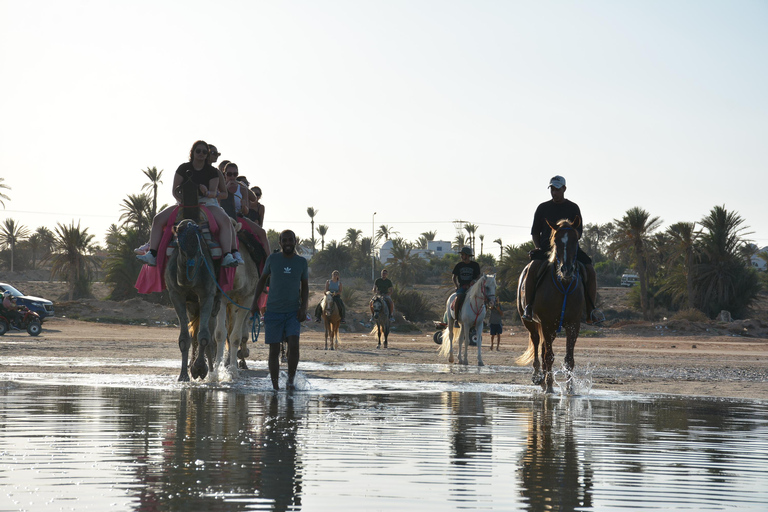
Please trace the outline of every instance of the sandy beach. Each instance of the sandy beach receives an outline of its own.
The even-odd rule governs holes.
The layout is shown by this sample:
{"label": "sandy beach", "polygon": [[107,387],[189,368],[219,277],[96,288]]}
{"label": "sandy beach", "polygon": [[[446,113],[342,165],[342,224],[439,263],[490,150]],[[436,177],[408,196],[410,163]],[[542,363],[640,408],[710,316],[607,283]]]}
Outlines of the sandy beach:
{"label": "sandy beach", "polygon": [[[647,329],[639,335],[607,328],[596,337],[580,337],[574,353],[578,370],[591,373],[594,390],[610,390],[629,393],[655,393],[768,400],[768,338],[727,335],[697,335],[669,332],[665,329]],[[163,359],[180,359],[176,327],[104,324],[56,317],[46,321],[41,336],[32,337],[23,332],[11,332],[0,338],[0,373],[21,372],[54,373],[143,374],[167,375],[170,380],[176,380],[178,370],[151,366],[145,363]],[[499,351],[489,351],[487,333],[483,348],[484,368],[478,370],[476,348],[471,346],[468,366],[450,364],[437,353],[438,346],[432,341],[433,331],[391,335],[388,349],[377,349],[375,337],[366,332],[342,334],[340,351],[324,350],[324,335],[317,324],[309,323],[301,337],[301,362],[366,363],[383,369],[376,371],[367,366],[365,371],[298,368],[310,379],[330,378],[396,380],[423,382],[445,381],[473,383],[531,385],[529,370],[516,368],[515,360],[527,347],[527,335],[515,328],[505,328]],[[250,345],[250,361],[264,361],[268,353],[261,337],[257,345]],[[556,367],[560,365],[564,352],[564,341],[558,339],[555,343]],[[41,365],[38,358],[62,360],[62,365]],[[397,364],[420,365],[401,372],[390,367]],[[267,377],[265,370],[247,370],[250,375]],[[76,367],[65,361],[72,358],[81,359]],[[34,358],[30,364],[23,363],[24,356]],[[135,362],[131,366],[122,364],[127,358]]]}

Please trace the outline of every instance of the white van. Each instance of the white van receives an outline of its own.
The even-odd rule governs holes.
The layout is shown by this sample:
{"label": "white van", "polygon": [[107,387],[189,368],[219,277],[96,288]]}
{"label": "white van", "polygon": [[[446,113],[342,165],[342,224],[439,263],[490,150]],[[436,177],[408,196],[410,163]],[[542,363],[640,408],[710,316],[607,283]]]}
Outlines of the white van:
{"label": "white van", "polygon": [[621,278],[621,286],[630,287],[639,282],[639,275],[632,273],[624,273]]}

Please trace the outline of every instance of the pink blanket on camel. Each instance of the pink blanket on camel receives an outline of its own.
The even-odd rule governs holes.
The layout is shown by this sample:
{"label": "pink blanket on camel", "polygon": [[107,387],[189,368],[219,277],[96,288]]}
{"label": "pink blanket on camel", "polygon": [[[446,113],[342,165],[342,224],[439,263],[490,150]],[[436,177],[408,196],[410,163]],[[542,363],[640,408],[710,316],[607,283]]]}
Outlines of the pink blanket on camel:
{"label": "pink blanket on camel", "polygon": [[[166,225],[158,250],[156,266],[143,265],[135,286],[139,293],[146,294],[154,292],[160,292],[165,289],[164,274],[167,261],[166,250],[170,241],[173,236],[172,223]],[[218,282],[224,292],[232,290],[234,282],[235,267],[220,268]],[[200,205],[209,220],[209,227],[212,234],[218,234],[218,226],[207,207]],[[172,213],[170,218],[175,219],[179,207],[177,206]]]}

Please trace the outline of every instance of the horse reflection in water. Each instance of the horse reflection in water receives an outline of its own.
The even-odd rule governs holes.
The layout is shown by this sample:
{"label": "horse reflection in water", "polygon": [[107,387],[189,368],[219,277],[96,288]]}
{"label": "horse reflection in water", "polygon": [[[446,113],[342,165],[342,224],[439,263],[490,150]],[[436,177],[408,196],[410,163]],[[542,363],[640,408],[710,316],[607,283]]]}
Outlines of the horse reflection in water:
{"label": "horse reflection in water", "polygon": [[137,454],[137,459],[151,462],[137,466],[141,481],[138,510],[215,510],[240,509],[240,505],[269,502],[274,511],[297,510],[301,507],[302,470],[297,449],[296,437],[299,421],[294,410],[294,397],[274,394],[262,396],[203,389],[185,389],[177,405],[175,426],[168,427],[161,455],[154,453]]}
{"label": "horse reflection in water", "polygon": [[588,402],[573,397],[560,400],[545,396],[543,400],[527,404],[525,408],[528,417],[527,440],[525,451],[521,458],[522,494],[526,497],[529,510],[592,510],[593,478],[592,461],[580,460],[580,453],[586,459],[590,451],[580,447],[574,431],[573,422],[574,416],[583,416],[582,412],[573,411],[580,405]]}
{"label": "horse reflection in water", "polygon": [[[547,393],[553,392],[553,372],[552,367],[554,359],[553,343],[558,333],[565,328],[566,342],[565,368],[571,372],[574,367],[574,348],[579,334],[581,318],[584,308],[585,295],[583,281],[584,271],[576,260],[579,235],[577,229],[580,223],[578,215],[573,223],[563,219],[554,226],[550,224],[552,230],[549,260],[537,281],[536,291],[532,306],[533,321],[522,320],[529,333],[529,345],[527,351],[516,360],[519,365],[527,365],[533,362],[533,384],[540,384]],[[530,268],[530,263],[522,272],[519,278],[517,304],[519,313],[522,319],[524,307],[523,300],[526,275]],[[541,363],[538,350],[541,343]]]}

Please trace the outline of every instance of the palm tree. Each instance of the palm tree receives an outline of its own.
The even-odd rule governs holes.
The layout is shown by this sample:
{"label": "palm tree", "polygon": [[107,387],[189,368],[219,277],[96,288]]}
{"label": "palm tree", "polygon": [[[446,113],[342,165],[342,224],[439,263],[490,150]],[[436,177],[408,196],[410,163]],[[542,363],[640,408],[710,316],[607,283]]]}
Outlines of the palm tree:
{"label": "palm tree", "polygon": [[401,238],[392,238],[392,248],[389,261],[387,268],[389,269],[393,279],[404,285],[411,285],[415,283],[416,278],[424,264],[424,260],[417,256],[411,254],[412,246],[408,242]]}
{"label": "palm tree", "polygon": [[351,249],[356,249],[360,242],[360,238],[362,234],[362,230],[360,230],[353,228],[348,228],[345,236],[342,242],[346,243]]}
{"label": "palm tree", "polygon": [[717,206],[699,222],[707,231],[701,236],[702,244],[702,262],[697,266],[695,278],[702,307],[711,316],[726,308],[735,316],[740,316],[754,299],[759,289],[759,284],[744,263],[741,252],[747,241],[743,238],[750,234],[745,232],[744,221],[736,212],[729,212],[723,207]]}
{"label": "palm tree", "polygon": [[481,234],[477,236],[479,238],[481,242],[480,255],[481,257],[483,254],[483,246],[485,235],[483,234]]}
{"label": "palm tree", "polygon": [[422,232],[417,241],[419,248],[424,249],[428,249],[428,243],[435,240],[436,236],[436,231],[430,231],[426,232]]}
{"label": "palm tree", "polygon": [[[4,199],[6,200],[10,200],[10,197],[5,194],[1,192],[0,193],[0,204],[2,204],[4,209],[5,208],[5,204],[3,200]],[[4,183],[4,178],[0,177],[0,189],[12,190],[9,186]]]}
{"label": "palm tree", "polygon": [[97,248],[92,244],[94,236],[88,233],[87,227],[81,230],[80,225],[75,226],[73,221],[68,227],[58,223],[54,233],[54,243],[53,252],[49,258],[52,264],[52,276],[57,276],[68,283],[69,287],[68,296],[69,300],[89,295],[90,282],[95,271],[98,267],[98,260],[93,254]]}
{"label": "palm tree", "polygon": [[475,251],[475,234],[478,228],[478,226],[474,224],[470,223],[465,223],[464,228],[468,235],[468,241],[473,252]]}
{"label": "palm tree", "polygon": [[147,194],[143,193],[139,194],[130,194],[125,198],[121,204],[121,209],[122,213],[119,219],[125,224],[139,231],[139,234],[144,235],[145,239],[149,237],[153,217],[151,200]]}
{"label": "palm tree", "polygon": [[315,247],[315,240],[314,235],[315,231],[314,222],[314,218],[320,211],[312,207],[307,207],[307,213],[311,220],[311,240],[312,252],[314,255]]}
{"label": "palm tree", "polygon": [[646,251],[651,233],[661,225],[661,220],[658,216],[651,218],[650,213],[639,207],[633,207],[628,210],[622,219],[615,219],[616,229],[614,240],[609,249],[614,253],[624,250],[631,251],[639,278],[641,305],[644,319],[649,320],[648,290],[647,261]]}
{"label": "palm tree", "polygon": [[495,243],[499,244],[500,248],[499,264],[501,261],[503,254],[503,243],[501,238],[498,238],[494,240],[494,244]]}
{"label": "palm tree", "polygon": [[157,212],[157,203],[158,185],[163,183],[161,179],[163,170],[158,171],[156,167],[146,168],[148,169],[142,171],[149,180],[150,181],[142,186],[142,190],[151,190],[152,192],[151,214],[153,219]]}
{"label": "palm tree", "polygon": [[327,225],[319,225],[316,229],[317,233],[321,236],[321,250],[325,250],[325,245],[324,238],[327,233],[329,229]]}
{"label": "palm tree", "polygon": [[458,251],[460,251],[466,244],[466,239],[464,235],[462,233],[458,232],[453,242],[453,248]]}
{"label": "palm tree", "polygon": [[[699,254],[698,242],[701,234],[695,230],[695,223],[689,222],[678,222],[668,227],[666,233],[670,241],[670,254],[667,261],[674,268],[679,268],[682,279],[678,280],[675,276],[676,271],[672,270],[672,275],[668,277],[667,283],[661,288],[672,293],[673,298],[685,301],[689,310],[695,307],[694,301],[695,297],[694,286],[694,266]],[[684,286],[676,284],[684,279]]]}
{"label": "palm tree", "polygon": [[14,272],[14,254],[16,245],[29,235],[29,231],[25,226],[18,224],[13,218],[6,218],[0,228],[0,245],[6,245],[10,250],[10,271]]}
{"label": "palm tree", "polygon": [[107,255],[104,265],[105,275],[103,280],[111,286],[110,300],[124,300],[136,297],[138,293],[134,285],[141,269],[142,264],[136,259],[133,248],[143,243],[144,239],[136,228],[126,226],[118,228],[114,223],[109,227],[106,239],[107,243]]}
{"label": "palm tree", "polygon": [[375,238],[375,242],[378,243],[383,237],[387,241],[394,237],[394,236],[400,234],[390,226],[382,224],[379,228],[376,233]]}

